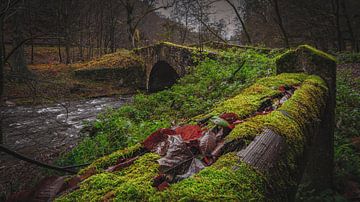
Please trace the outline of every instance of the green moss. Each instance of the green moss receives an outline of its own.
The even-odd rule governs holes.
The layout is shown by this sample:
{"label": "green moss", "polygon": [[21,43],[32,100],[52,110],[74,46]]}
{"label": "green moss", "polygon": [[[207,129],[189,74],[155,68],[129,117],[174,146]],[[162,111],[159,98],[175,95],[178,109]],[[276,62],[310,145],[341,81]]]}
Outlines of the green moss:
{"label": "green moss", "polygon": [[137,160],[131,166],[120,171],[119,172],[111,173],[106,172],[94,175],[82,182],[79,189],[68,194],[64,195],[57,199],[57,201],[102,201],[106,195],[110,195],[117,200],[124,200],[128,199],[141,201],[147,199],[157,191],[152,186],[152,179],[158,175],[158,168],[159,166],[156,160],[160,158],[159,154],[149,153],[142,156]]}
{"label": "green moss", "polygon": [[[320,117],[324,108],[327,97],[327,90],[325,82],[320,77],[314,76],[307,76],[301,84],[301,87],[295,91],[294,95],[277,110],[269,114],[252,117],[245,122],[236,126],[234,130],[225,138],[225,142],[231,142],[245,139],[247,140],[251,140],[261,133],[264,128],[269,128],[283,137],[286,143],[287,147],[286,151],[278,162],[276,166],[278,169],[278,173],[265,173],[267,179],[271,179],[270,183],[277,192],[275,196],[274,200],[278,200],[278,197],[291,200],[291,195],[296,189],[300,169],[299,168],[303,155],[306,142],[311,139],[311,127],[319,123]],[[299,77],[304,78],[303,75]]]}
{"label": "green moss", "polygon": [[107,68],[125,68],[129,67],[142,66],[144,62],[143,61],[140,57],[136,55],[133,52],[123,49],[120,50],[114,53],[104,55],[100,57],[87,62],[74,64],[73,67],[77,69],[97,69],[106,67]]}
{"label": "green moss", "polygon": [[269,87],[273,89],[277,89],[279,86],[286,85],[298,85],[302,83],[306,78],[307,80],[308,75],[303,73],[283,73],[276,76],[272,77],[263,78],[257,81],[259,82],[256,83],[259,83],[265,86]]}
{"label": "green moss", "polygon": [[173,43],[166,41],[162,41],[160,42],[159,42],[155,44],[151,45],[138,48],[134,48],[131,52],[135,53],[141,50],[141,49],[145,49],[150,48],[157,46],[166,46],[179,48],[183,49],[192,50],[197,50],[197,48],[189,46],[182,45]]}
{"label": "green moss", "polygon": [[265,181],[262,175],[249,166],[242,162],[240,160],[236,153],[229,153],[219,158],[215,164],[206,168],[197,174],[178,183],[172,185],[166,190],[162,192],[158,192],[155,196],[151,197],[150,201],[265,201]]}
{"label": "green moss", "polygon": [[229,112],[236,113],[241,117],[245,117],[252,114],[258,110],[263,102],[270,97],[274,96],[280,92],[279,87],[283,85],[299,85],[307,78],[307,74],[293,74],[285,73],[273,77],[269,77],[258,80],[255,84],[246,89],[240,94],[231,99],[229,99],[220,104],[212,110],[213,111],[208,114],[213,115],[217,115],[223,113]]}
{"label": "green moss", "polygon": [[[133,165],[117,173],[104,173],[92,176],[80,185],[80,189],[59,199],[66,201],[77,200],[81,201],[92,200],[102,200],[106,195],[118,201],[130,200],[141,201],[207,201],[211,200],[226,201],[240,201],[291,200],[292,194],[296,189],[301,165],[299,160],[303,157],[305,144],[311,137],[310,128],[319,122],[328,92],[325,82],[319,77],[305,74],[283,74],[262,79],[236,96],[223,102],[213,109],[209,114],[217,114],[225,112],[234,112],[244,117],[253,113],[258,110],[264,100],[279,93],[279,85],[296,85],[300,86],[288,101],[283,104],[280,108],[266,115],[260,115],[249,118],[244,123],[238,124],[225,139],[225,143],[241,140],[252,140],[261,133],[264,128],[269,128],[284,138],[287,147],[276,163],[277,172],[259,172],[240,160],[236,153],[229,153],[222,156],[211,166],[204,169],[194,176],[174,184],[164,191],[158,192],[152,186],[152,179],[157,175],[158,165],[155,160],[159,158],[157,154],[148,153],[139,158]],[[94,167],[99,171],[115,163],[118,158],[130,156],[141,148],[140,144],[127,149],[118,151],[93,163],[89,168]],[[276,194],[268,194],[268,184]],[[275,198],[264,198],[269,195]]]}
{"label": "green moss", "polygon": [[182,45],[178,44],[176,44],[166,41],[162,41],[164,42],[159,42],[158,45],[163,45],[175,47],[180,48],[192,50],[196,50],[196,48]]}
{"label": "green moss", "polygon": [[327,77],[331,77],[335,76],[336,60],[334,56],[328,54],[314,48],[308,45],[302,45],[293,50],[288,50],[283,54],[276,57],[275,60],[277,68],[277,72],[278,74],[286,72],[304,72],[321,76],[323,78],[327,79]]}
{"label": "green moss", "polygon": [[[267,79],[260,80],[261,83],[266,83],[271,86],[274,80],[276,86],[283,83],[280,77],[287,76],[290,84],[300,84],[299,82],[304,79],[307,79],[301,83],[300,89],[296,90],[293,96],[276,111],[266,115],[258,116],[249,119],[244,123],[237,125],[233,131],[226,137],[225,141],[232,141],[241,138],[247,139],[252,138],[259,134],[263,128],[267,127],[272,129],[279,134],[284,134],[288,140],[293,140],[293,143],[301,140],[303,136],[302,135],[305,129],[299,130],[307,124],[318,120],[320,116],[321,110],[324,107],[327,94],[327,90],[325,82],[319,77],[315,76],[306,76],[303,74],[283,74],[278,76]],[[232,103],[238,108],[242,108],[244,100],[243,100],[236,97],[225,102]],[[260,102],[256,101],[250,106],[254,106],[253,111],[256,111],[260,105]],[[249,105],[245,102],[245,109],[247,109]],[[241,103],[237,107],[236,103]]]}
{"label": "green moss", "polygon": [[298,49],[306,49],[312,52],[313,54],[326,58],[335,62],[338,60],[333,56],[329,54],[319,50],[309,45],[301,45],[296,49],[300,50]]}
{"label": "green moss", "polygon": [[122,176],[121,178],[123,182],[116,187],[115,186],[113,191],[116,201],[132,200],[133,201],[142,201],[146,200],[151,196],[155,194],[156,190],[152,185],[152,179],[158,175],[159,169],[158,171],[159,165],[156,160],[160,158],[160,156],[156,154],[152,153],[148,153],[135,162],[129,169],[126,169],[120,173]]}
{"label": "green moss", "polygon": [[119,150],[114,152],[109,155],[102,157],[93,162],[92,164],[85,168],[80,171],[79,174],[82,174],[89,170],[93,169],[94,167],[97,172],[101,172],[104,169],[110,166],[115,164],[118,159],[123,158],[128,158],[133,156],[133,155],[141,150],[142,146],[140,143],[136,144],[136,145]]}

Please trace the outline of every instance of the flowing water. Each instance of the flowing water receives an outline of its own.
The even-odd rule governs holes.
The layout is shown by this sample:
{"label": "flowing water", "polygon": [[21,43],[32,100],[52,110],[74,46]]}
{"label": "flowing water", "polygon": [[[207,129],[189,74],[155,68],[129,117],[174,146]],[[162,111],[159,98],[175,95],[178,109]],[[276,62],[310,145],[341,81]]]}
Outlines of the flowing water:
{"label": "flowing water", "polygon": [[[131,101],[132,97],[123,97],[119,98],[111,97],[104,97],[87,100],[66,102],[48,106],[24,107],[25,106],[5,107],[1,108],[2,127],[4,139],[4,144],[8,147],[26,156],[43,162],[50,163],[62,153],[71,149],[79,142],[83,135],[80,135],[80,131],[84,127],[84,123],[94,121],[99,113],[103,112],[110,108],[117,108],[126,103]],[[5,194],[17,190],[26,189],[30,187],[38,180],[44,176],[44,169],[17,159],[0,151],[0,193]]]}

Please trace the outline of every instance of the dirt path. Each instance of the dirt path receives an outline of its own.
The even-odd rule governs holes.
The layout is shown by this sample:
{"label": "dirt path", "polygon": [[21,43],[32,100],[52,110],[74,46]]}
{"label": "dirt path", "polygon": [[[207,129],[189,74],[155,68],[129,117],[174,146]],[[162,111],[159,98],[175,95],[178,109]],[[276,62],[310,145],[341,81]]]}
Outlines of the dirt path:
{"label": "dirt path", "polygon": [[[1,108],[0,116],[1,115],[4,138],[4,144],[14,150],[29,157],[45,162],[50,163],[59,156],[59,154],[70,149],[76,145],[81,138],[80,131],[84,126],[84,121],[94,121],[99,113],[104,111],[109,108],[117,108],[127,102],[131,101],[131,97],[113,98],[99,98],[81,101],[68,102],[50,106],[24,107],[21,106]],[[26,189],[32,186],[38,180],[44,176],[44,169],[16,159],[6,154],[1,152],[0,157],[0,200],[2,195],[18,190]]]}

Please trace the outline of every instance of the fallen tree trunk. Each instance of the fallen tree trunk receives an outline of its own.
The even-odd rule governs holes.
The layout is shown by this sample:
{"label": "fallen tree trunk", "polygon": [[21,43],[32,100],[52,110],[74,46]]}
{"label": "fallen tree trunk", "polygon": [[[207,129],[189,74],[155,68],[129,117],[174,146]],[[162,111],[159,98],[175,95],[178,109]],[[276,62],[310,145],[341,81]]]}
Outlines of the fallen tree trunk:
{"label": "fallen tree trunk", "polygon": [[[321,165],[325,160],[327,166],[332,165],[332,127],[334,104],[335,63],[331,57],[308,46],[302,46],[297,49],[286,53],[277,59],[278,73],[285,71],[299,73],[286,73],[271,77],[261,79],[238,95],[221,103],[207,114],[195,118],[217,117],[222,114],[234,114],[241,119],[239,123],[231,126],[232,130],[221,139],[220,147],[216,147],[214,162],[196,159],[194,153],[187,155],[192,150],[182,153],[181,148],[190,148],[186,145],[194,142],[183,143],[180,136],[172,137],[179,145],[171,151],[194,159],[191,167],[195,170],[192,175],[186,175],[185,179],[174,181],[167,179],[168,175],[161,171],[160,159],[165,157],[161,154],[140,144],[115,152],[96,161],[73,178],[75,184],[66,191],[59,194],[58,201],[74,201],[107,200],[123,201],[128,200],[151,201],[208,201],[212,200],[225,201],[293,201],[299,184],[304,174],[312,177],[317,190],[321,190],[331,185],[331,168]],[[153,143],[167,143],[162,140],[172,135],[173,131],[168,129],[152,134]],[[115,164],[119,165],[125,163],[118,172],[112,172],[107,169]],[[279,93],[283,95],[288,94],[286,86],[294,89],[288,97],[284,96],[278,97]],[[177,155],[167,155],[166,160],[170,162],[172,157]],[[152,148],[156,148],[158,144],[150,144]],[[135,156],[135,160],[130,162]],[[314,151],[318,152],[315,156]]]}

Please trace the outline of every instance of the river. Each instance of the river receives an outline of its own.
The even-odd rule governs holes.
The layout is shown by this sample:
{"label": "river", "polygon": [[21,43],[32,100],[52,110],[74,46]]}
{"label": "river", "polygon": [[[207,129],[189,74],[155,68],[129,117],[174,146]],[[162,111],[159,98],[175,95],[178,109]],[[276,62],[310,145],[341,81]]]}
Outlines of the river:
{"label": "river", "polygon": [[[47,106],[41,106],[27,107],[23,106],[7,107],[2,107],[0,113],[2,121],[3,139],[6,146],[18,152],[27,156],[43,162],[50,163],[62,153],[68,151],[78,143],[84,135],[80,135],[85,122],[90,122],[96,120],[98,114],[105,111],[110,108],[117,108],[126,103],[132,101],[132,96],[126,97],[110,97],[96,98],[87,100],[66,102]],[[3,195],[18,190],[28,189],[35,183],[45,175],[44,169],[17,159],[0,151],[0,201]]]}

